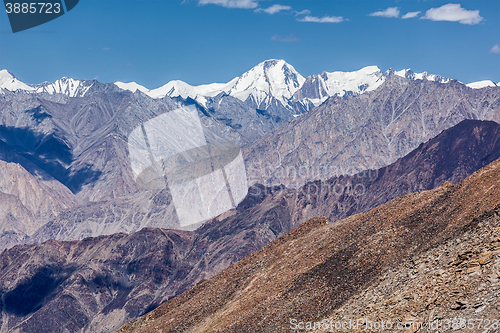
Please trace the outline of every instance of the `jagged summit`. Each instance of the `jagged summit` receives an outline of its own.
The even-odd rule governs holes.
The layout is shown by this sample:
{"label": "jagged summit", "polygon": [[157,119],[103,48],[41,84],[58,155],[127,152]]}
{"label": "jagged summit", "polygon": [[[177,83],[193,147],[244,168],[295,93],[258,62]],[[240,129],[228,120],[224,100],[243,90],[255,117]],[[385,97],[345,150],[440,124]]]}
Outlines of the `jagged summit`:
{"label": "jagged summit", "polygon": [[[367,91],[375,90],[390,77],[395,75],[412,80],[424,80],[445,83],[451,82],[449,78],[425,72],[417,73],[410,69],[396,70],[391,68],[384,72],[376,66],[368,66],[356,71],[347,72],[337,71],[311,75],[306,78],[296,71],[294,67],[281,59],[270,59],[262,62],[241,75],[226,83],[214,83],[194,86],[180,80],[173,80],[156,89],[149,89],[134,82],[125,83],[120,81],[114,83],[118,88],[134,92],[139,91],[153,98],[176,97],[195,100],[201,105],[206,106],[210,99],[222,94],[228,95],[247,103],[252,107],[259,109],[266,109],[272,105],[278,104],[290,110],[297,109],[297,105],[301,105],[300,109],[306,111],[321,104],[330,97],[334,96],[357,95]],[[0,75],[0,94],[3,90],[14,91],[25,91],[37,93],[62,94],[72,97],[83,97],[95,81],[78,80],[65,77],[53,83],[46,82],[38,85],[25,84],[6,70],[1,70]],[[492,80],[485,80],[467,84],[469,88],[478,89],[497,86]]]}
{"label": "jagged summit", "polygon": [[450,79],[445,77],[439,76],[441,75],[430,74],[424,71],[425,72],[420,73],[416,73],[410,69],[405,69],[398,71],[392,70],[394,69],[390,69],[385,73],[389,76],[392,75],[396,75],[402,77],[413,80],[424,80],[433,81],[441,83],[447,83],[451,80]]}
{"label": "jagged summit", "polygon": [[64,77],[54,82],[55,83],[46,82],[34,85],[24,83],[16,78],[15,76],[6,70],[0,70],[0,93],[4,93],[4,89],[12,92],[19,91],[25,91],[35,93],[62,94],[72,97],[83,97],[95,81],[77,80],[72,78]]}
{"label": "jagged summit", "polygon": [[22,90],[34,90],[30,86],[22,82],[16,78],[13,74],[8,71],[4,69],[0,71],[0,91],[1,93],[2,89],[6,89],[10,91],[15,91],[19,89]]}
{"label": "jagged summit", "polygon": [[64,77],[54,82],[55,83],[45,82],[35,86],[35,90],[38,94],[44,92],[50,94],[62,94],[66,95],[70,97],[83,97],[94,83],[93,81],[77,80],[68,77]]}
{"label": "jagged summit", "polygon": [[262,62],[238,78],[230,82],[224,89],[230,95],[244,101],[252,99],[258,108],[267,107],[271,101],[269,100],[274,98],[280,101],[285,106],[293,95],[305,82],[305,78],[296,71],[294,67],[282,60],[273,59]]}
{"label": "jagged summit", "polygon": [[283,60],[270,59],[262,62],[248,71],[226,83],[217,83],[195,86],[190,85],[180,80],[172,80],[163,86],[156,89],[150,90],[135,83],[126,83],[120,82],[114,83],[121,89],[134,91],[139,90],[154,98],[173,97],[190,98],[205,106],[208,97],[214,97],[221,93],[237,98],[242,101],[250,100],[258,108],[265,108],[270,104],[272,99],[276,99],[286,106],[294,93],[301,87],[305,80],[294,68]]}
{"label": "jagged summit", "polygon": [[343,72],[339,71],[331,72],[324,72],[319,75],[314,74],[308,77],[302,87],[294,96],[294,100],[302,103],[309,102],[316,106],[322,103],[330,97],[335,95],[342,96],[346,94],[359,94],[366,91],[370,91],[375,89],[383,83],[384,79],[384,73],[376,66],[367,66],[357,71],[349,72]]}

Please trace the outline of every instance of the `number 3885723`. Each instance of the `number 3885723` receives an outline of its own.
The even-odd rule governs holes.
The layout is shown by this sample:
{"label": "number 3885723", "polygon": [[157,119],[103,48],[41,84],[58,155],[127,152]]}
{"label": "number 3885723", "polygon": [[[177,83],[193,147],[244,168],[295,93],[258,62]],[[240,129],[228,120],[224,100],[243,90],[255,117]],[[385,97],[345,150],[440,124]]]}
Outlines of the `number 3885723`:
{"label": "number 3885723", "polygon": [[23,14],[33,14],[37,13],[42,14],[53,14],[53,13],[57,14],[61,12],[61,4],[56,2],[56,3],[5,3],[7,14],[15,13],[16,14],[22,13]]}

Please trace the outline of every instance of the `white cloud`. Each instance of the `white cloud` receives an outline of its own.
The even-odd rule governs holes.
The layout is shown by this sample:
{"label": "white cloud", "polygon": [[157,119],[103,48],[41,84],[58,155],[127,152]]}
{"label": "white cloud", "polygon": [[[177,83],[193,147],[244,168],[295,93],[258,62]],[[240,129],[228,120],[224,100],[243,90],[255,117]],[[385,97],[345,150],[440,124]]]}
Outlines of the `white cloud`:
{"label": "white cloud", "polygon": [[399,7],[390,7],[385,10],[372,13],[369,14],[369,16],[377,16],[391,18],[393,17],[396,18],[399,16],[400,12],[398,8]]}
{"label": "white cloud", "polygon": [[265,9],[259,8],[254,11],[258,12],[262,12],[262,11],[272,15],[281,11],[287,11],[292,9],[292,7],[290,6],[275,4]]}
{"label": "white cloud", "polygon": [[317,17],[307,15],[303,18],[297,20],[300,22],[307,22],[326,23],[339,23],[344,21],[346,20],[342,17],[331,16]]}
{"label": "white cloud", "polygon": [[228,8],[239,8],[250,9],[255,8],[258,6],[258,2],[254,0],[198,0],[199,5],[213,4],[221,6]]}
{"label": "white cloud", "polygon": [[402,19],[405,19],[417,17],[421,12],[419,11],[415,12],[409,12],[402,16]]}
{"label": "white cloud", "polygon": [[311,13],[311,11],[307,9],[303,9],[305,10],[299,11],[294,12],[296,13],[296,16],[303,15],[307,15]]}
{"label": "white cloud", "polygon": [[490,50],[491,53],[495,53],[500,54],[500,45],[498,44],[497,44],[493,46]]}
{"label": "white cloud", "polygon": [[289,35],[288,37],[282,37],[277,34],[273,36],[272,35],[271,40],[275,41],[286,42],[295,42],[299,41],[299,38],[293,35]]}
{"label": "white cloud", "polygon": [[452,4],[450,3],[437,8],[432,8],[427,11],[423,19],[429,19],[435,21],[447,21],[458,22],[462,24],[471,24],[469,25],[477,24],[484,19],[479,15],[479,10],[468,10],[461,8],[461,4]]}

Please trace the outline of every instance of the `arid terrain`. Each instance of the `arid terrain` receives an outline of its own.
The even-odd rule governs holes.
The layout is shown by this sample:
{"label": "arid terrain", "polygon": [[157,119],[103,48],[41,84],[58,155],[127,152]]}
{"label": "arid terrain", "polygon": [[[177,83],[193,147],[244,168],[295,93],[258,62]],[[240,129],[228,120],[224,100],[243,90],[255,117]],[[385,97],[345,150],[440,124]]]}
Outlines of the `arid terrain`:
{"label": "arid terrain", "polygon": [[[448,183],[433,190],[402,196],[367,213],[355,215],[336,223],[330,223],[324,218],[312,219],[213,277],[197,285],[191,290],[167,302],[148,314],[124,326],[119,332],[261,332],[290,331],[293,319],[304,322],[326,319],[338,320],[367,315],[372,321],[385,318],[392,320],[445,320],[451,314],[467,317],[477,309],[482,318],[495,319],[498,314],[498,270],[500,174],[500,160],[497,160],[455,185]],[[453,244],[454,250],[447,250]]]}

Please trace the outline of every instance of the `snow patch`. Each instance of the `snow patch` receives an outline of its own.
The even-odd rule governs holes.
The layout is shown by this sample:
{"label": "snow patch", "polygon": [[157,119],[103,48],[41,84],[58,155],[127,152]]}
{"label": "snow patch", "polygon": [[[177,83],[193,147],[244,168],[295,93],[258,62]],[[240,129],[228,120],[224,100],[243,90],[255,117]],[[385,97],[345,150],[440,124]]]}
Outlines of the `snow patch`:
{"label": "snow patch", "polygon": [[121,82],[115,82],[114,84],[123,90],[127,90],[133,92],[137,91],[138,90],[142,92],[147,94],[150,90],[141,85],[138,84],[134,82],[127,83]]}
{"label": "snow patch", "polygon": [[466,86],[471,88],[474,89],[479,89],[487,87],[495,87],[499,86],[492,81],[490,80],[483,80],[481,81],[473,82],[466,85]]}
{"label": "snow patch", "polygon": [[[433,81],[441,83],[447,83],[451,80],[450,79],[438,75],[432,74],[426,73],[428,72],[416,73],[414,72],[410,69],[404,69],[399,71],[395,71],[394,74],[401,77],[413,80],[422,80]],[[386,72],[388,73],[392,70],[390,70]]]}
{"label": "snow patch", "polygon": [[6,70],[1,70],[0,73],[0,88],[8,90],[14,92],[20,90],[32,91],[36,89],[20,81],[16,78],[9,72]]}
{"label": "snow patch", "polygon": [[26,84],[20,81],[13,75],[6,70],[0,70],[0,88],[13,92],[19,91],[23,91],[35,93],[64,94],[72,97],[83,96],[93,84],[85,84],[85,81],[68,78],[65,77],[53,83],[46,82],[41,84],[35,85]]}

